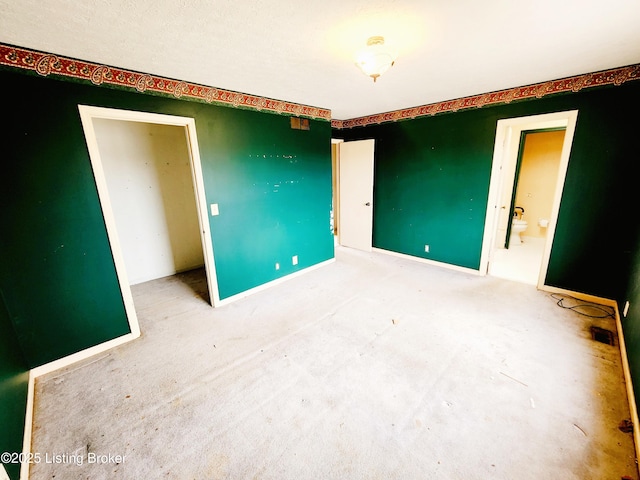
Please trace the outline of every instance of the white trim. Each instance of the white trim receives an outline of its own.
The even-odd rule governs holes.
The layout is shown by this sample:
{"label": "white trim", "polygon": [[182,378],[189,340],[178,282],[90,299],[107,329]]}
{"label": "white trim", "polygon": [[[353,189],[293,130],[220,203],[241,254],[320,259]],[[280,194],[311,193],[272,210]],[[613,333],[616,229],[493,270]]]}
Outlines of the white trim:
{"label": "white trim", "polygon": [[214,307],[218,305],[220,301],[216,269],[215,266],[213,245],[209,221],[209,210],[206,197],[201,161],[194,119],[189,119],[186,126],[187,144],[190,151],[190,163],[192,168],[193,182],[197,200],[196,203],[202,236],[203,250],[207,280],[211,302]]}
{"label": "white trim", "polygon": [[[129,342],[139,337],[139,330],[137,335],[130,333],[64,357],[32,369],[29,372],[27,400],[23,445],[23,453],[31,453],[31,441],[33,425],[35,385],[35,379],[41,376],[71,365],[77,362],[106,351],[118,346]],[[29,461],[21,463],[20,478],[23,480],[28,480],[29,476]]]}
{"label": "white trim", "polygon": [[549,264],[552,245],[553,243],[564,185],[577,121],[578,110],[567,112],[567,122],[559,166],[558,175],[555,189],[554,200],[552,206],[552,212],[549,223],[547,236],[538,281],[538,287],[544,286],[545,279]]}
{"label": "white trim", "polygon": [[[35,368],[30,371],[29,375],[23,446],[23,454],[31,453],[31,442],[34,406],[35,378],[55,370],[66,366],[134,339],[133,335],[129,334],[124,336]],[[629,406],[634,430],[633,434],[636,457],[640,459],[640,424],[631,377],[621,321],[616,301],[550,286],[544,286],[543,290],[552,293],[563,293],[582,300],[613,307],[615,312],[616,325]],[[221,301],[221,305],[229,303],[301,275],[308,272],[335,262],[335,258],[328,260],[233,296]],[[436,266],[479,275],[478,271],[466,268],[381,249],[373,247],[373,251]],[[29,480],[29,463],[24,461],[21,465],[20,480]]]}
{"label": "white trim", "polygon": [[35,376],[32,369],[29,373],[27,398],[27,402],[25,416],[25,422],[23,442],[23,461],[21,462],[20,475],[20,480],[28,480],[29,476],[29,471],[30,465],[28,453],[31,453],[31,441],[33,425],[34,403],[35,381]]}
{"label": "white trim", "polygon": [[131,332],[140,335],[140,330],[129,282],[127,277],[123,255],[116,229],[115,218],[111,206],[105,174],[103,169],[92,119],[91,107],[79,105],[80,115],[94,175],[109,241],[127,317]]}
{"label": "white trim", "polygon": [[[23,450],[25,461],[21,463],[20,480],[28,480],[30,466],[27,453],[31,453],[31,441],[33,429],[35,385],[36,378],[54,371],[71,365],[77,362],[106,351],[135,339],[140,335],[139,329],[136,335],[131,333],[100,344],[29,370],[29,374],[23,443]],[[238,294],[220,301],[217,306],[222,306],[279,284],[335,262],[335,257],[319,263]]]}
{"label": "white trim", "polygon": [[617,308],[616,301],[596,296],[568,290],[548,285],[544,285],[540,290],[551,293],[557,293],[573,297],[577,299],[592,303],[608,306],[612,307]]}
{"label": "white trim", "polygon": [[178,126],[185,127],[185,137],[190,157],[190,163],[200,229],[207,280],[212,306],[217,306],[220,301],[208,215],[209,211],[207,204],[195,123],[193,118],[143,112],[79,105],[79,110],[95,178],[119,282],[132,332],[140,333],[121,247],[117,232],[115,218],[112,210],[104,171],[93,124],[94,118]]}
{"label": "white trim", "polygon": [[374,247],[372,251],[402,258],[430,265],[471,274],[478,275],[481,273],[477,270],[466,267],[463,267],[443,262],[440,262],[411,255],[401,253],[397,252]]}
{"label": "white trim", "polygon": [[491,174],[479,271],[483,274],[487,274],[491,252],[494,246],[499,217],[499,197],[503,187],[503,165],[509,161],[514,161],[511,157],[511,147],[515,142],[519,144],[522,131],[562,127],[566,128],[551,214],[537,283],[538,289],[543,287],[549,264],[551,249],[555,232],[564,183],[577,121],[578,110],[498,120],[497,125]]}
{"label": "white trim", "polygon": [[96,345],[37,367],[31,370],[36,378],[54,371],[71,365],[79,361],[84,360],[93,356],[129,342],[139,337],[139,334],[137,335],[130,333]]}
{"label": "white trim", "polygon": [[239,293],[221,300],[218,305],[223,306],[272,287],[280,284],[284,282],[320,268],[335,262],[335,258],[331,258],[331,259],[321,262],[284,276]]}
{"label": "white trim", "polygon": [[638,413],[634,390],[632,382],[630,368],[622,324],[617,302],[613,300],[570,291],[555,287],[547,286],[541,289],[553,293],[566,294],[578,299],[594,303],[608,306],[614,308],[617,335],[621,357],[622,366],[631,418],[633,425],[633,437],[636,454],[636,458],[640,458],[640,421]]}
{"label": "white trim", "polygon": [[616,326],[618,335],[618,339],[625,382],[627,392],[627,396],[630,410],[631,420],[633,424],[633,436],[636,453],[636,458],[640,458],[640,419],[638,413],[634,390],[631,377],[629,362],[627,354],[626,345],[624,338],[623,329],[617,303],[614,301],[614,306],[616,317]]}

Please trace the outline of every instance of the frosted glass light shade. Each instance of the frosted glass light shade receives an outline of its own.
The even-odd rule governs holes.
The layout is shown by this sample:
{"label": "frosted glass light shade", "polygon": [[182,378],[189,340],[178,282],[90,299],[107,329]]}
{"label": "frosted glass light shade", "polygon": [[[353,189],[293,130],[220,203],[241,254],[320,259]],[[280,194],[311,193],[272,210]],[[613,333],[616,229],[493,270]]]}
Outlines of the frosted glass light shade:
{"label": "frosted glass light shade", "polygon": [[389,69],[394,64],[397,55],[395,51],[384,43],[384,38],[380,36],[369,37],[367,42],[367,46],[358,51],[356,55],[356,65],[368,76],[372,77],[375,83],[376,79]]}

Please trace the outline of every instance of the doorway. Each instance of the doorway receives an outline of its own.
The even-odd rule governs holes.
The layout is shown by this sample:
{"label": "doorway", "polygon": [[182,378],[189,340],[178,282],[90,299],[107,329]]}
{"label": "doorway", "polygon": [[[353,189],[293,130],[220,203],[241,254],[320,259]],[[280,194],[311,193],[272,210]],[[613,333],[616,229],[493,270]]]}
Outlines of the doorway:
{"label": "doorway", "polygon": [[500,120],[497,127],[492,171],[480,269],[483,273],[531,284],[540,288],[544,285],[567,166],[577,119],[577,111],[571,111],[520,118]]}
{"label": "doorway", "polygon": [[204,265],[210,304],[215,307],[219,302],[207,208],[194,120],[190,118],[84,106],[80,105],[79,109],[122,295],[130,325],[139,331],[130,285]]}
{"label": "doorway", "polygon": [[368,252],[372,250],[373,220],[374,147],[375,139],[336,143],[337,159],[335,164],[337,169],[335,190],[337,194],[334,199],[337,213],[334,228],[337,233],[337,238],[340,245]]}

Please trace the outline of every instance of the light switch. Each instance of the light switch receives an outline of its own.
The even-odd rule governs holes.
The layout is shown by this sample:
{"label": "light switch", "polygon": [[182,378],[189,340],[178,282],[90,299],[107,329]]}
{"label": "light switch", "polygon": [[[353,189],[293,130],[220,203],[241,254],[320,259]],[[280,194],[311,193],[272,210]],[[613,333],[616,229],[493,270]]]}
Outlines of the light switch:
{"label": "light switch", "polygon": [[219,215],[219,208],[218,204],[211,204],[210,206],[211,214],[212,216],[216,216]]}

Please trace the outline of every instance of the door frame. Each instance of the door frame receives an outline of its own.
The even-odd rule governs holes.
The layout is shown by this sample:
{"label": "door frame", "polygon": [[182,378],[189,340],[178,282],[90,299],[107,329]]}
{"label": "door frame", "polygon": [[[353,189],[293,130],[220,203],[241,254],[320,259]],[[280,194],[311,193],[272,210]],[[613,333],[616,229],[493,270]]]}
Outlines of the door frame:
{"label": "door frame", "polygon": [[112,208],[94,126],[93,119],[104,119],[184,127],[194,191],[208,287],[210,300],[213,307],[218,306],[220,301],[208,215],[208,210],[194,118],[187,117],[82,105],[78,105],[79,111],[95,179],[120,288],[131,330],[139,335],[140,331],[121,246],[117,231],[114,212]]}
{"label": "door frame", "polygon": [[371,180],[370,182],[371,188],[368,199],[363,199],[366,203],[362,205],[367,207],[367,215],[370,216],[367,245],[363,248],[347,245],[347,247],[354,248],[369,252],[373,250],[373,220],[374,198],[375,172],[375,139],[363,139],[347,142],[337,142],[337,157],[336,161],[337,171],[337,182],[338,194],[337,196],[339,204],[338,209],[338,227],[337,236],[339,245],[344,246],[343,239],[343,235],[345,222],[343,217],[345,212],[344,205],[344,198],[343,189],[350,187],[344,182],[343,167],[343,149],[345,145],[358,143],[362,144],[366,143],[371,145]]}
{"label": "door frame", "polygon": [[331,140],[332,148],[332,190],[333,224],[334,242],[339,245],[339,240],[340,224],[339,220],[340,210],[340,145],[345,140],[332,138]]}
{"label": "door frame", "polygon": [[542,261],[538,275],[537,288],[544,287],[557,220],[574,135],[577,122],[578,110],[567,111],[498,120],[497,125],[492,166],[479,271],[484,275],[488,274],[490,258],[495,247],[497,231],[499,226],[502,209],[498,204],[504,189],[508,188],[513,191],[515,179],[515,169],[522,133],[526,131],[565,127],[566,131],[564,138],[554,196]]}

